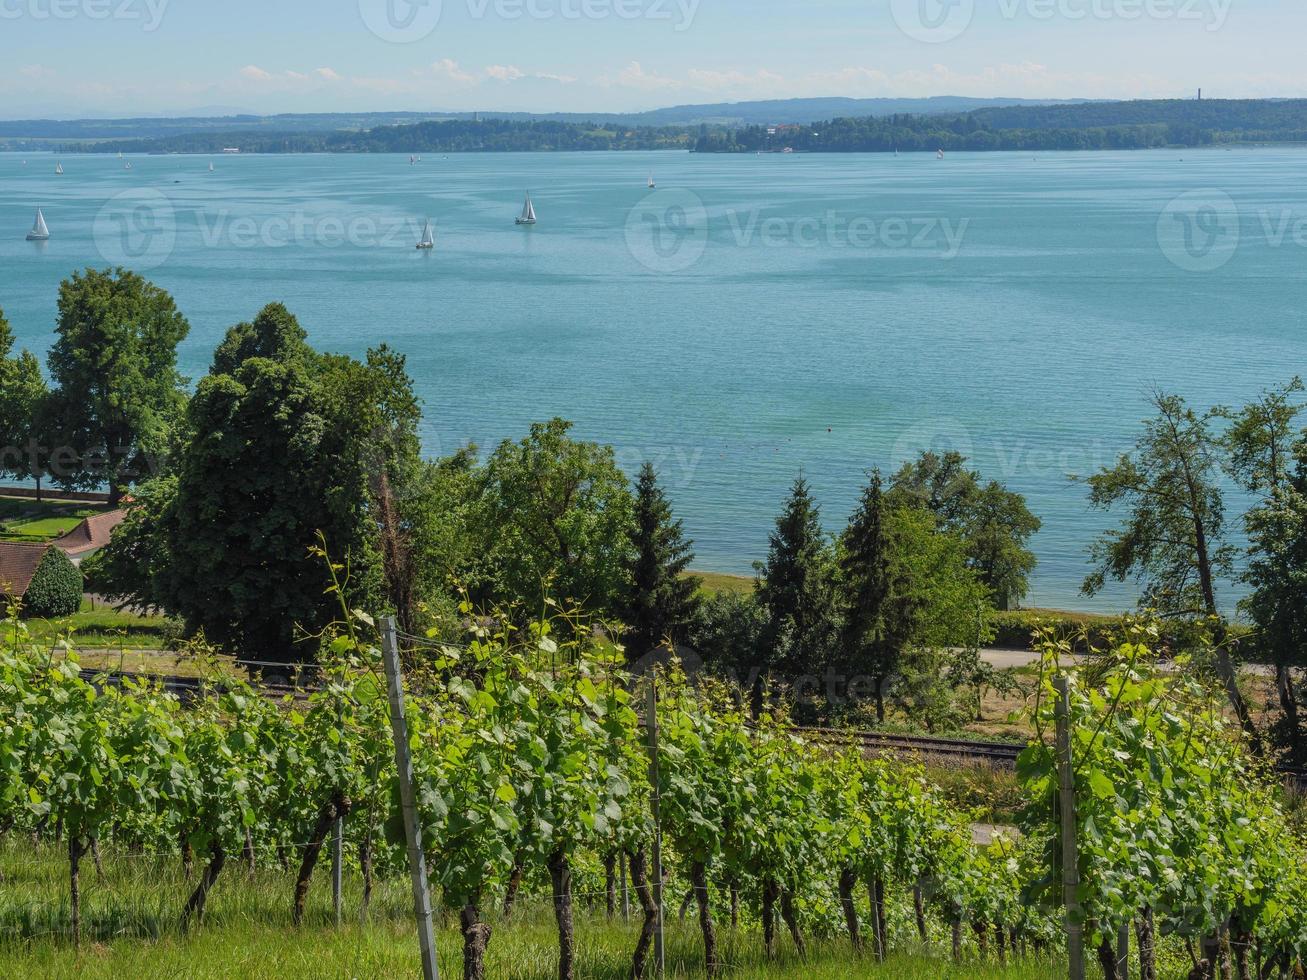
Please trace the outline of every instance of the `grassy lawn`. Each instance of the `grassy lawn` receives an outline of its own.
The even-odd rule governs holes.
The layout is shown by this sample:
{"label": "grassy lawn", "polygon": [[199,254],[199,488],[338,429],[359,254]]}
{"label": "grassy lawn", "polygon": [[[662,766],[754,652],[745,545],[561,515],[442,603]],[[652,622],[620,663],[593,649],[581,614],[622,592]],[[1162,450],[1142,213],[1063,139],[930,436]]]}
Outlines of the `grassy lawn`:
{"label": "grassy lawn", "polygon": [[81,611],[71,616],[55,620],[35,619],[25,620],[30,640],[44,646],[52,645],[62,638],[68,638],[76,648],[89,650],[103,648],[143,650],[159,650],[166,644],[166,618],[142,615],[99,605],[92,609],[88,600],[83,600]]}
{"label": "grassy lawn", "polygon": [[[296,930],[289,921],[293,878],[270,862],[251,878],[240,860],[230,861],[211,894],[206,922],[186,936],[178,929],[178,914],[192,885],[183,879],[178,858],[133,857],[105,851],[105,879],[99,880],[88,857],[82,872],[84,940],[79,954],[62,934],[68,915],[65,861],[52,845],[30,846],[13,839],[0,850],[0,976],[34,978],[239,978],[406,977],[420,975],[407,879],[398,875],[377,881],[367,925],[359,924],[360,881],[356,869],[347,864],[344,895],[345,925],[337,930],[332,917],[328,865],[320,865],[313,881],[305,927]],[[956,966],[945,959],[948,937],[942,926],[935,929],[935,950],[923,950],[907,932],[892,932],[891,941],[904,950],[883,964],[853,954],[840,937],[811,941],[808,957],[800,961],[786,937],[776,964],[765,964],[756,927],[732,931],[725,921],[719,925],[721,951],[727,977],[762,980],[841,980],[862,977],[889,980],[1043,980],[1059,973],[1056,962],[1032,961],[1006,968],[970,961]],[[524,900],[511,923],[495,922],[487,958],[487,975],[498,980],[550,980],[557,975],[557,936],[548,902],[539,895]],[[582,895],[577,899],[577,976],[591,980],[628,978],[630,957],[639,930],[635,922],[610,924]],[[683,922],[670,913],[667,936],[667,976],[681,978],[702,977],[700,937],[692,915]],[[438,954],[443,978],[461,977],[461,941],[454,913],[437,920]]]}
{"label": "grassy lawn", "polygon": [[53,539],[69,531],[86,517],[107,510],[107,506],[78,501],[48,500],[39,501],[25,498],[0,497],[0,540],[16,540],[37,541]]}
{"label": "grassy lawn", "polygon": [[697,571],[689,573],[703,581],[701,591],[706,594],[728,593],[747,594],[753,592],[755,580],[753,576],[734,575],[721,573]]}

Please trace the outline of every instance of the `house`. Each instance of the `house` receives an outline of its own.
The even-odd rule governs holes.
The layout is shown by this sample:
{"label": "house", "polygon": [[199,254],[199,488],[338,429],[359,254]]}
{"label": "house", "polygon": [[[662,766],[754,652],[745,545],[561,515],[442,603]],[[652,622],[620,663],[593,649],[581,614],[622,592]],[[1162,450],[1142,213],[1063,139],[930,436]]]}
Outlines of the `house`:
{"label": "house", "polygon": [[93,515],[85,519],[73,529],[52,543],[58,547],[76,564],[80,564],[84,558],[108,544],[113,530],[122,522],[126,515],[126,510],[117,509]]}
{"label": "house", "polygon": [[36,543],[0,541],[0,596],[9,599],[20,599],[25,596],[29,586],[43,558],[52,545],[48,543]]}

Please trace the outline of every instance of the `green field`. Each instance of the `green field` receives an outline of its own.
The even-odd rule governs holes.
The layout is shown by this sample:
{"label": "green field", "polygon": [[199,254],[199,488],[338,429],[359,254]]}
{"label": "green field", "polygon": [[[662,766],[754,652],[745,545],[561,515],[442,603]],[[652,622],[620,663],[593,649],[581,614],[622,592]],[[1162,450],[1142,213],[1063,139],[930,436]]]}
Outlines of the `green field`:
{"label": "green field", "polygon": [[67,638],[73,646],[81,650],[159,650],[167,644],[167,620],[163,617],[118,610],[99,604],[92,608],[89,600],[84,599],[80,611],[72,616],[50,620],[33,618],[24,621],[29,639],[45,647],[53,646],[61,639]]}
{"label": "green field", "polygon": [[755,580],[753,576],[745,576],[694,570],[690,574],[702,580],[701,591],[707,594],[727,593],[746,594],[753,592]]}
{"label": "green field", "polygon": [[0,497],[0,540],[41,541],[54,539],[73,529],[84,518],[106,510],[107,506],[80,501],[48,500],[38,501],[26,498]]}
{"label": "green field", "polygon": [[[34,978],[239,978],[407,977],[420,975],[407,879],[396,875],[376,884],[367,926],[359,923],[360,880],[352,867],[345,875],[343,928],[334,927],[328,865],[321,865],[313,883],[305,926],[296,930],[290,919],[291,877],[272,865],[250,877],[240,861],[231,860],[210,897],[206,922],[186,936],[178,930],[178,913],[191,886],[182,875],[179,859],[105,854],[105,879],[99,880],[88,856],[82,871],[84,941],[78,953],[62,934],[68,919],[66,865],[53,846],[35,848],[13,836],[0,850],[0,976]],[[1006,968],[969,959],[956,966],[941,958],[949,940],[943,929],[937,931],[938,950],[929,953],[900,936],[903,952],[878,965],[871,956],[855,956],[841,938],[812,941],[807,959],[802,961],[785,939],[777,963],[764,963],[760,936],[753,927],[735,932],[720,924],[722,957],[729,977],[774,980],[843,980],[854,976],[890,980],[1043,980],[1060,972],[1055,962],[1033,961]],[[537,895],[524,901],[511,923],[496,922],[487,957],[487,975],[498,980],[549,980],[557,975],[557,937],[548,901]],[[577,976],[597,980],[628,978],[638,925],[606,921],[603,910],[577,899]],[[669,977],[702,977],[700,936],[693,916],[680,920],[669,910],[667,967]],[[442,978],[461,977],[461,945],[456,916],[444,915],[436,926]]]}

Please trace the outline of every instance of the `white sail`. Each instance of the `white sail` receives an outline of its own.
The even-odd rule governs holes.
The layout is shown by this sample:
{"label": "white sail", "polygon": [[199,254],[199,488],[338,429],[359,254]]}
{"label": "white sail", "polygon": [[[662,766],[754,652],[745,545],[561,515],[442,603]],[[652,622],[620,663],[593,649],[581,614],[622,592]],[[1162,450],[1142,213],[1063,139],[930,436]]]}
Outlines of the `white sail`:
{"label": "white sail", "polygon": [[520,216],[516,219],[516,223],[520,225],[531,225],[535,224],[537,220],[532,201],[528,192],[526,196],[522,212]]}
{"label": "white sail", "polygon": [[215,171],[214,165],[211,161],[208,166],[208,172],[212,173],[213,172]]}
{"label": "white sail", "polygon": [[57,163],[55,170],[56,175],[63,175],[64,171],[61,163]]}
{"label": "white sail", "polygon": [[648,180],[648,189],[655,189],[656,185],[654,178],[651,173]]}
{"label": "white sail", "polygon": [[428,219],[425,224],[421,239],[415,248],[422,249],[433,249],[434,243],[430,220]]}
{"label": "white sail", "polygon": [[30,241],[42,241],[50,239],[50,234],[41,210],[38,206],[36,213],[35,219],[33,227],[26,237]]}

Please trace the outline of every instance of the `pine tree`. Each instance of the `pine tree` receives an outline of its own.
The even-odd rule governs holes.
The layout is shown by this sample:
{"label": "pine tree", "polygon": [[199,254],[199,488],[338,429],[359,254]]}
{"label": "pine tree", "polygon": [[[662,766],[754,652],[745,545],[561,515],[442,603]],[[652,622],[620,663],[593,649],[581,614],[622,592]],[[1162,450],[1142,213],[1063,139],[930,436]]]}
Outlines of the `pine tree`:
{"label": "pine tree", "polygon": [[794,483],[791,493],[771,535],[767,561],[761,570],[757,596],[768,614],[764,653],[771,665],[795,672],[814,673],[824,666],[832,636],[833,618],[831,604],[829,546],[821,527],[819,509],[809,493],[807,482],[800,476]]}
{"label": "pine tree", "polygon": [[636,486],[633,535],[633,551],[629,567],[629,588],[623,617],[628,630],[626,643],[628,658],[635,661],[646,655],[670,637],[675,641],[694,617],[698,609],[700,580],[684,574],[694,558],[691,541],[685,538],[681,521],[674,519],[670,505],[657,481],[653,466],[646,462],[641,468]]}
{"label": "pine tree", "polygon": [[913,631],[916,608],[907,572],[895,558],[895,543],[880,473],[874,470],[860,503],[843,535],[840,562],[840,588],[844,614],[842,653],[847,668],[852,672],[869,674],[876,679],[876,707],[878,721],[885,721],[884,694],[886,684],[900,660]]}

